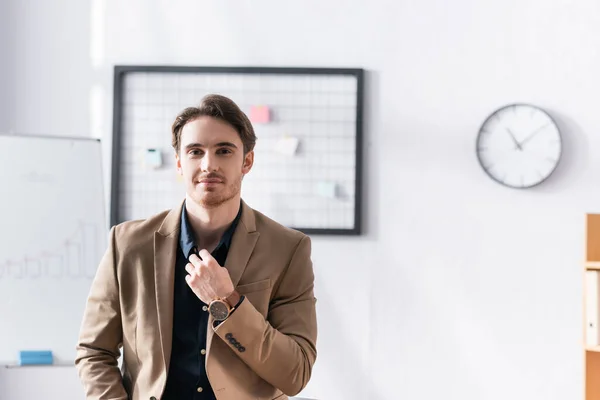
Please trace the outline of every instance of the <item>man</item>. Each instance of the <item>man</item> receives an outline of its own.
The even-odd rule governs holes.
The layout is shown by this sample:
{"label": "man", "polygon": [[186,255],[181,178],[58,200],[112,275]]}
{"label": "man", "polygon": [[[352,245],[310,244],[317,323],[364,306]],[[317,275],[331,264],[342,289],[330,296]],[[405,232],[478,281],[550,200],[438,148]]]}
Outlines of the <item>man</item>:
{"label": "man", "polygon": [[[240,191],[243,176],[251,171],[254,159],[255,134],[249,120],[233,101],[223,96],[211,95],[204,98],[199,107],[185,108],[172,125],[172,137],[177,169],[186,185],[185,199],[178,207],[143,220],[123,223],[111,228],[109,246],[100,264],[88,297],[77,347],[76,365],[88,399],[201,400],[285,399],[300,392],[308,383],[316,356],[317,330],[310,239],[305,234],[283,227],[242,202]],[[122,370],[117,369],[121,346],[123,354]]]}

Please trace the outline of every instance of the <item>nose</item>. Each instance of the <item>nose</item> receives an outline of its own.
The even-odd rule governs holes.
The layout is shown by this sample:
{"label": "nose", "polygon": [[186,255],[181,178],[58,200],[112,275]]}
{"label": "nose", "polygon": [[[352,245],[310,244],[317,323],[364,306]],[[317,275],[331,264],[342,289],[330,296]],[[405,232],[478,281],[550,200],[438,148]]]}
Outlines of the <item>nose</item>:
{"label": "nose", "polygon": [[208,152],[202,157],[201,164],[201,169],[206,172],[210,172],[217,171],[218,169],[217,159],[216,155],[211,154]]}

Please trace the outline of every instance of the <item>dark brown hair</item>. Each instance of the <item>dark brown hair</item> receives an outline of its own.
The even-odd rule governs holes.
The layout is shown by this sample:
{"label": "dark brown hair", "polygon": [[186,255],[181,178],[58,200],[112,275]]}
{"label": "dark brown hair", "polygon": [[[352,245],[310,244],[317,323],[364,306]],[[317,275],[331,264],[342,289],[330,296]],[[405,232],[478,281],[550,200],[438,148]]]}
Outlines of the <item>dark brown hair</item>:
{"label": "dark brown hair", "polygon": [[224,96],[215,94],[211,94],[204,97],[201,101],[200,105],[196,107],[189,107],[183,110],[176,118],[172,126],[172,146],[178,154],[180,150],[181,133],[184,126],[189,122],[203,116],[209,116],[223,121],[228,123],[235,128],[243,144],[245,154],[253,150],[256,142],[256,136],[254,130],[250,121],[244,112],[239,108],[237,104],[230,99]]}

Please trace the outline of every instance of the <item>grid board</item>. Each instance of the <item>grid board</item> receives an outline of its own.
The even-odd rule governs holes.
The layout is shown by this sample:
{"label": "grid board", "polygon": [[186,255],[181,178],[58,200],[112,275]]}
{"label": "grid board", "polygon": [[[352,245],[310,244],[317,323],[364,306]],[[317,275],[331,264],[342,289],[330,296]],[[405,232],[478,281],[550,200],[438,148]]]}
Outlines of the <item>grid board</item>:
{"label": "grid board", "polygon": [[[360,234],[361,204],[361,171],[363,70],[357,69],[200,67],[199,67],[115,66],[111,221],[113,225],[126,220],[141,219],[174,206],[182,199],[185,188],[175,169],[174,151],[171,146],[171,125],[178,113],[187,107],[198,105],[204,95],[215,93],[230,97],[250,117],[257,137],[254,166],[242,183],[242,197],[249,205],[286,226],[312,234]],[[153,149],[163,159],[160,167],[149,165],[148,149]]]}

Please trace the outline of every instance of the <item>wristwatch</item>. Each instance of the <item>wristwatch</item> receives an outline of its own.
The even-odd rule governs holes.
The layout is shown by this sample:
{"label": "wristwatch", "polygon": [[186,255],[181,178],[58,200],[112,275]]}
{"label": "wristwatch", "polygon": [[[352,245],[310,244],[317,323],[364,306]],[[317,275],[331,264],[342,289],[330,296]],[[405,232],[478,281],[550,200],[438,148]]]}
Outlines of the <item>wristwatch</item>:
{"label": "wristwatch", "polygon": [[222,321],[226,320],[238,303],[241,297],[239,293],[235,289],[228,297],[214,300],[209,304],[209,311],[215,321]]}

